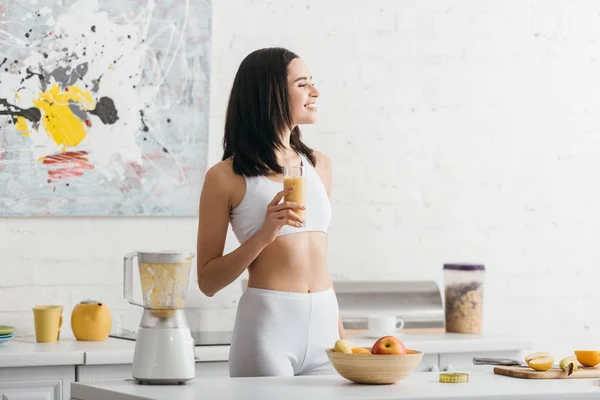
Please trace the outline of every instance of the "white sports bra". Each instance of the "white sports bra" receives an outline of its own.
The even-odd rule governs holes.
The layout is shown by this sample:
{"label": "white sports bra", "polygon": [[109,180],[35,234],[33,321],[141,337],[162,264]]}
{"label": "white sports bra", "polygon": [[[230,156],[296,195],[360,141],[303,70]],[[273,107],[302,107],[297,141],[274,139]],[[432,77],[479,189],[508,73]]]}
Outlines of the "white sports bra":
{"label": "white sports bra", "polygon": [[[244,243],[262,227],[266,214],[267,207],[277,193],[283,190],[283,183],[274,181],[264,176],[245,177],[246,189],[242,202],[230,212],[230,222],[234,233],[240,243]],[[310,162],[304,155],[300,154],[302,161],[302,165],[306,166],[307,186],[307,201],[305,213],[305,225],[301,228],[285,225],[278,231],[278,236],[301,232],[314,231],[319,231],[327,233],[328,227],[331,220],[331,204],[324,185],[320,177]]]}

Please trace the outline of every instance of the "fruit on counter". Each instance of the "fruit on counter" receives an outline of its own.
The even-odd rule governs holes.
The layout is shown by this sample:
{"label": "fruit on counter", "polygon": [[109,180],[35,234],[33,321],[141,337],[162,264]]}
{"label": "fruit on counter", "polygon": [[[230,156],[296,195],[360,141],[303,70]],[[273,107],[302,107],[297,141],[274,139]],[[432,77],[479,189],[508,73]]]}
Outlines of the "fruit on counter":
{"label": "fruit on counter", "polygon": [[[549,370],[552,366],[554,362],[554,357],[550,353],[544,352],[539,353],[535,353],[531,355],[526,357],[526,361],[529,366],[533,369],[539,371],[544,371]],[[529,357],[534,355],[537,354],[539,355],[535,357]],[[538,354],[542,354],[541,356]]]}
{"label": "fruit on counter", "polygon": [[353,354],[372,354],[370,350],[366,348],[362,347],[355,347],[357,348],[353,348],[352,351]]}
{"label": "fruit on counter", "polygon": [[352,350],[357,347],[353,342],[347,339],[340,339],[335,342],[334,349],[334,351],[343,353],[348,354],[352,354]]}
{"label": "fruit on counter", "polygon": [[525,361],[528,362],[533,359],[540,357],[552,357],[552,354],[548,352],[537,352],[528,355],[525,357]]}
{"label": "fruit on counter", "polygon": [[397,338],[393,336],[383,336],[375,342],[376,343],[372,346],[371,353],[375,355],[400,354],[406,354],[407,350],[403,343]]}
{"label": "fruit on counter", "polygon": [[559,363],[559,367],[564,371],[568,371],[569,369],[569,365],[573,363],[573,371],[575,371],[579,369],[578,363],[577,359],[575,355],[571,355],[562,359]]}
{"label": "fruit on counter", "polygon": [[579,363],[585,366],[589,367],[593,367],[600,364],[600,352],[596,350],[575,350],[574,352],[577,359]]}

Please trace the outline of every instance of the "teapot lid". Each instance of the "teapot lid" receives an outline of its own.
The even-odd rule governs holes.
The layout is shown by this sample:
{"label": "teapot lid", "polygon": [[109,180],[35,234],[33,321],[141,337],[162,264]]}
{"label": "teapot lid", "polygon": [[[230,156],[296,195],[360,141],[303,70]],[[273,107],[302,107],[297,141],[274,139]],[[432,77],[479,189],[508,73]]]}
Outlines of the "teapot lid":
{"label": "teapot lid", "polygon": [[101,302],[96,300],[86,299],[87,300],[83,300],[79,303],[82,304],[90,304],[101,303]]}

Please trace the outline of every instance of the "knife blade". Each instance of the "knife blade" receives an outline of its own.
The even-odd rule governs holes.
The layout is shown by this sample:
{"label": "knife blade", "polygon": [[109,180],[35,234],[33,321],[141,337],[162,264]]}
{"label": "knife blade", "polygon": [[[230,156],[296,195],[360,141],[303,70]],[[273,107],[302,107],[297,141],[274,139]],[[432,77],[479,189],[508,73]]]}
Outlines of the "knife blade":
{"label": "knife blade", "polygon": [[[530,368],[526,362],[512,359],[504,358],[495,358],[477,357],[473,357],[473,365],[485,365],[508,366],[517,366]],[[558,364],[554,364],[551,368],[559,368]]]}
{"label": "knife blade", "polygon": [[477,357],[473,357],[473,365],[485,365],[508,366],[517,366],[528,367],[527,363],[512,359],[504,358],[495,358]]}

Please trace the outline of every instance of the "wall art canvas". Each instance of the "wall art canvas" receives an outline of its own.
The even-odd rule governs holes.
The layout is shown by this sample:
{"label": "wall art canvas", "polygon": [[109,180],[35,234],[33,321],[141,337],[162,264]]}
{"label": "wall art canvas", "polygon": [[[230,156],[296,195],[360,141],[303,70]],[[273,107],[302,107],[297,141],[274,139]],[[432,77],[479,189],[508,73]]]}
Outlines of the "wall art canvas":
{"label": "wall art canvas", "polygon": [[211,2],[206,0],[0,0],[0,216],[197,216],[198,199],[207,156],[210,66]]}

